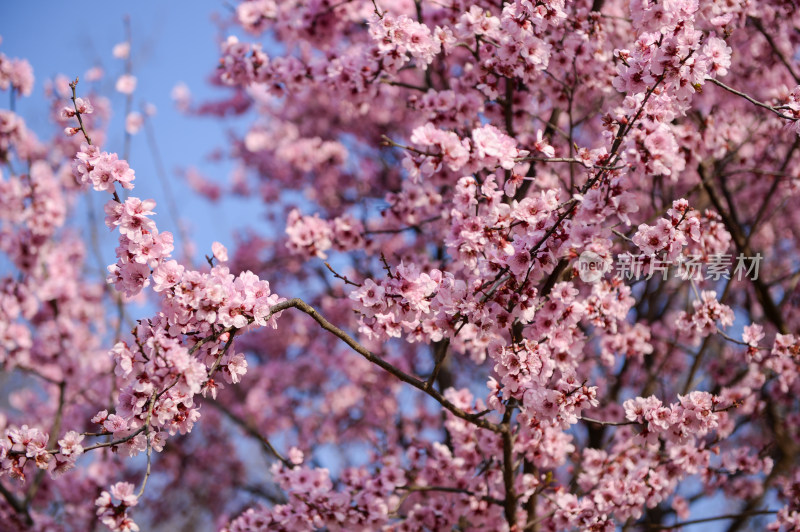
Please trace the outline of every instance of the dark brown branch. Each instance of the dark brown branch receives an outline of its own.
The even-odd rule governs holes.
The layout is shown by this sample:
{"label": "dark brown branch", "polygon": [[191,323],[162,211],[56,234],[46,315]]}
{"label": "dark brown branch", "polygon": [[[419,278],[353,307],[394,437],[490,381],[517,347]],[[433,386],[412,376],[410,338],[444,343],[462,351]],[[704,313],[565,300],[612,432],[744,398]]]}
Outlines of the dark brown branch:
{"label": "dark brown branch", "polygon": [[380,258],[383,265],[384,270],[387,272],[387,276],[391,279],[394,279],[394,276],[391,270],[391,268],[383,252],[381,252],[381,256]]}
{"label": "dark brown branch", "polygon": [[761,515],[767,515],[776,514],[777,510],[758,510],[735,514],[729,514],[713,517],[703,518],[681,522],[670,525],[652,524],[648,524],[648,528],[659,530],[667,530],[679,528],[690,525],[716,521],[721,520],[727,520],[731,519],[742,520],[743,518]]}
{"label": "dark brown branch", "polygon": [[92,142],[84,126],[81,113],[78,109],[77,102],[76,88],[79,81],[77,76],[74,81],[69,84],[72,91],[71,101],[72,100],[76,115],[79,124],[79,128],[88,144],[92,146]]}
{"label": "dark brown branch", "polygon": [[207,384],[213,380],[213,376],[220,364],[222,359],[229,349],[233,342],[236,333],[238,329],[234,327],[229,327],[230,331],[228,339],[225,344],[223,348],[217,356],[215,361],[208,373],[208,377],[204,385]]}
{"label": "dark brown branch", "polygon": [[145,427],[146,447],[147,461],[145,473],[141,487],[138,493],[137,497],[141,497],[143,494],[148,480],[151,473],[151,463],[152,447],[150,439],[150,423],[152,416],[155,401],[158,396],[154,391],[149,402],[147,417],[145,421]]}
{"label": "dark brown branch", "polygon": [[[707,165],[701,164],[698,169],[704,188],[732,238],[738,253],[750,257],[754,256],[741,227],[732,219],[730,214],[724,207],[713,185],[707,181],[709,169]],[[787,329],[781,312],[769,292],[769,288],[761,279],[751,279],[758,300],[767,318],[782,334],[787,334]]]}
{"label": "dark brown branch", "polygon": [[[51,448],[55,446],[58,440],[58,436],[60,432],[62,422],[65,403],[65,395],[66,383],[62,381],[58,383],[59,390],[57,410],[54,419],[53,424],[51,428],[47,447]],[[45,473],[45,469],[41,469],[36,472],[34,479],[27,492],[23,503],[27,509],[38,491],[44,478]]]}
{"label": "dark brown branch", "polygon": [[401,380],[426,393],[438,402],[455,416],[465,420],[479,427],[498,433],[507,431],[501,426],[483,419],[479,415],[467,412],[446,399],[443,395],[434,389],[426,387],[426,382],[404,372],[365,348],[345,332],[329,322],[312,307],[297,297],[275,305],[271,309],[271,315],[290,308],[296,308],[309,315],[324,329],[340,339],[346,344],[370,362],[377,365]]}
{"label": "dark brown branch", "polygon": [[410,492],[440,492],[462,494],[481,498],[481,499],[496,505],[502,505],[503,501],[494,498],[487,495],[485,496],[469,490],[452,487],[442,486],[419,486],[411,485],[409,486],[402,486],[395,488],[398,490]]}
{"label": "dark brown branch", "polygon": [[1,482],[0,484],[0,493],[3,497],[16,512],[24,517],[26,524],[33,525],[33,519],[29,512],[28,505],[16,498],[13,493],[6,488]]}
{"label": "dark brown branch", "polygon": [[517,496],[514,486],[514,477],[513,442],[513,435],[510,429],[510,423],[513,410],[513,406],[508,404],[504,415],[502,426],[505,430],[502,432],[503,454],[503,478],[505,494],[504,505],[504,515],[510,530],[515,530],[516,525]]}
{"label": "dark brown branch", "polygon": [[622,426],[626,425],[637,424],[637,422],[633,421],[615,422],[617,421],[604,421],[591,418],[584,416],[582,416],[577,419],[587,422],[598,425],[607,426]]}
{"label": "dark brown branch", "polygon": [[794,70],[791,64],[786,57],[778,47],[777,44],[769,33],[765,29],[760,19],[756,18],[749,18],[755,27],[765,38],[773,51],[780,61],[787,69],[789,73],[795,81],[796,83],[800,84],[800,76]]}
{"label": "dark brown branch", "polygon": [[781,118],[787,120],[796,121],[797,119],[791,116],[786,115],[780,112],[780,110],[756,99],[721,82],[713,78],[706,78],[706,80],[734,94],[743,98],[753,104],[768,110],[774,113]]}
{"label": "dark brown branch", "polygon": [[757,230],[760,223],[767,211],[770,201],[775,193],[780,182],[780,177],[786,176],[785,171],[789,164],[795,152],[800,144],[800,138],[795,138],[794,142],[787,152],[779,171],[774,173],[775,178],[772,183],[753,221],[750,225],[752,228],[745,239],[745,243],[748,243]]}
{"label": "dark brown branch", "polygon": [[329,271],[333,274],[335,278],[342,280],[346,284],[358,287],[362,286],[361,284],[350,281],[346,276],[342,276],[333,269],[329,262],[323,262]]}
{"label": "dark brown branch", "polygon": [[364,231],[363,235],[382,234],[395,234],[411,230],[421,232],[422,228],[421,226],[426,224],[440,220],[442,218],[440,214],[436,216],[432,217],[422,220],[416,224],[400,228],[394,229],[388,229],[366,230]]}
{"label": "dark brown branch", "polygon": [[447,338],[438,343],[435,350],[435,365],[433,370],[425,385],[426,390],[431,388],[433,383],[436,381],[442,366],[445,361],[451,339]]}
{"label": "dark brown branch", "polygon": [[401,87],[422,92],[427,92],[428,89],[424,87],[415,85],[408,83],[403,82],[384,79],[381,79],[380,82],[388,85]]}
{"label": "dark brown branch", "polygon": [[[79,128],[88,144],[92,145],[91,140],[84,126],[81,113],[78,108],[77,101],[76,88],[79,81],[77,76],[74,81],[69,83],[72,93],[71,100],[72,100],[76,115],[79,124]],[[115,189],[112,193],[114,200],[121,204],[121,201]]]}
{"label": "dark brown branch", "polygon": [[292,469],[294,465],[279,453],[266,437],[262,436],[259,431],[243,418],[234,413],[224,405],[217,401],[213,400],[208,402],[213,406],[227,416],[232,421],[250,435],[259,441],[267,452],[269,454],[280,461],[287,468]]}

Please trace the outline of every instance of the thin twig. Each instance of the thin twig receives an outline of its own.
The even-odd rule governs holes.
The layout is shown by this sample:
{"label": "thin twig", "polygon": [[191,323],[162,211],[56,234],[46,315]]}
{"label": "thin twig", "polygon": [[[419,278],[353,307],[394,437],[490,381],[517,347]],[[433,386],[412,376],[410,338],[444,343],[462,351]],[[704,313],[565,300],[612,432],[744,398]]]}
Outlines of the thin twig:
{"label": "thin twig", "polygon": [[615,422],[617,421],[604,421],[591,418],[584,416],[579,416],[578,419],[586,422],[598,425],[607,426],[620,426],[636,424],[638,423],[634,421]]}
{"label": "thin twig", "polygon": [[408,374],[371,352],[360,344],[345,332],[329,322],[312,307],[297,297],[275,305],[271,308],[270,315],[291,308],[296,308],[309,315],[325,330],[338,337],[346,344],[370,362],[377,365],[401,380],[426,393],[454,415],[479,427],[498,433],[504,433],[506,428],[481,418],[480,415],[468,412],[455,405],[434,389],[426,388],[425,382],[413,376]]}
{"label": "thin twig", "polygon": [[385,78],[381,78],[380,82],[388,85],[400,87],[418,91],[423,92],[427,92],[428,89],[424,87],[415,85],[408,83],[397,81],[390,80]]}
{"label": "thin twig", "polygon": [[475,497],[480,497],[481,499],[496,505],[502,505],[504,501],[485,495],[481,495],[478,493],[466,489],[444,486],[425,486],[409,485],[407,486],[400,486],[396,488],[397,490],[404,491],[411,493],[416,492],[438,492],[462,494]]}
{"label": "thin twig", "polygon": [[713,78],[706,78],[706,80],[734,94],[743,98],[753,104],[768,110],[774,113],[781,118],[788,120],[795,121],[797,120],[797,118],[783,114],[776,108],[758,100],[742,92],[732,88],[718,80]]}
{"label": "thin twig", "polygon": [[[76,88],[79,81],[77,76],[74,81],[69,83],[72,93],[71,100],[72,100],[76,115],[79,124],[79,128],[88,144],[92,145],[91,140],[84,126],[81,113],[78,108],[77,101]],[[114,200],[118,203],[122,203],[115,189],[112,192]]]}
{"label": "thin twig", "polygon": [[171,188],[156,139],[154,129],[150,117],[142,110],[145,134],[149,149],[151,153],[156,171],[156,174],[162,186],[167,204],[167,209],[178,233],[183,251],[187,259],[191,260],[190,254],[188,248],[190,240],[186,230],[180,220],[179,213],[174,194]]}
{"label": "thin twig", "polygon": [[400,228],[394,229],[365,230],[363,235],[380,234],[395,234],[411,230],[418,231],[422,231],[422,225],[437,221],[442,219],[442,215],[438,215],[422,220],[416,224]]}
{"label": "thin twig", "polygon": [[426,389],[430,389],[438,376],[442,366],[446,360],[450,339],[446,338],[439,343],[436,350],[436,359],[434,369],[425,384]]}
{"label": "thin twig", "polygon": [[224,405],[217,401],[213,400],[208,402],[228,417],[235,423],[256,439],[260,441],[267,452],[276,458],[285,466],[290,469],[294,468],[294,464],[280,454],[270,442],[267,438],[261,435],[258,430],[249,423],[243,418],[233,412]]}
{"label": "thin twig", "polygon": [[220,364],[222,359],[227,352],[234,341],[235,335],[238,330],[236,327],[230,327],[229,337],[224,346],[221,352],[218,354],[214,363],[209,371],[208,376],[203,386],[213,381],[213,376]]}
{"label": "thin twig", "polygon": [[137,498],[142,497],[151,472],[151,460],[152,448],[150,436],[150,422],[151,420],[155,402],[158,395],[154,392],[151,398],[145,423],[145,433],[147,449],[146,453],[147,455],[147,462],[146,469],[142,484],[137,496]]}
{"label": "thin twig", "polygon": [[[132,136],[129,132],[127,126],[127,117],[132,113],[133,93],[131,92],[126,95],[125,102],[125,114],[123,122],[124,139],[123,156],[124,160],[129,161],[130,157],[131,140]],[[125,15],[124,20],[126,39],[128,46],[128,52],[125,65],[125,72],[128,76],[132,76],[132,49],[131,44],[132,40],[130,19],[130,15]]]}
{"label": "thin twig", "polygon": [[676,523],[671,525],[653,524],[648,524],[647,527],[660,530],[668,530],[696,524],[716,521],[720,520],[739,519],[752,516],[776,514],[778,510],[758,510],[756,511],[747,512],[736,514],[729,514],[713,517],[703,518]]}
{"label": "thin twig", "polygon": [[0,494],[17,513],[22,515],[28,525],[33,525],[33,520],[30,514],[28,506],[22,502],[0,482]]}
{"label": "thin twig", "polygon": [[777,44],[769,33],[765,29],[760,19],[751,17],[749,19],[760,33],[764,36],[770,46],[775,54],[787,69],[789,73],[795,81],[796,83],[800,84],[800,76],[793,69],[791,64],[783,53],[778,47]]}
{"label": "thin twig", "polygon": [[339,279],[345,282],[345,284],[354,286],[361,287],[362,285],[349,280],[346,276],[343,276],[336,272],[328,262],[324,262],[324,264],[327,268],[334,276],[334,277]]}
{"label": "thin twig", "polygon": [[[60,432],[62,422],[65,403],[65,397],[66,383],[62,381],[58,383],[59,391],[57,409],[51,429],[47,446],[51,448],[55,446],[58,440],[58,436]],[[32,483],[27,492],[23,504],[28,507],[39,489],[44,478],[45,472],[44,468],[37,471]]]}
{"label": "thin twig", "polygon": [[77,76],[74,81],[69,84],[72,91],[71,99],[73,103],[75,110],[77,119],[79,124],[79,128],[88,144],[92,146],[92,142],[84,126],[81,114],[78,108],[76,100],[77,99],[76,92],[76,88],[79,81]]}
{"label": "thin twig", "polygon": [[383,252],[381,252],[381,257],[380,257],[382,264],[383,262],[383,267],[386,271],[388,276],[390,279],[394,279],[394,276],[391,270],[391,268]]}

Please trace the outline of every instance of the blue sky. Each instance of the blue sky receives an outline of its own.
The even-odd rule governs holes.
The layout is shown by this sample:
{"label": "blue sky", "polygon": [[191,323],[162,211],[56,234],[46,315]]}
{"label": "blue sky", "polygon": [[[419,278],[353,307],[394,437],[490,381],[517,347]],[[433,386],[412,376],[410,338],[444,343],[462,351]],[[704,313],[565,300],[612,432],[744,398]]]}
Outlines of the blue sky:
{"label": "blue sky", "polygon": [[[217,120],[185,116],[176,110],[170,94],[179,81],[188,85],[196,102],[225,96],[226,92],[210,86],[206,80],[215,67],[219,56],[217,43],[222,32],[212,18],[230,17],[230,6],[218,0],[194,0],[190,2],[168,2],[149,0],[126,2],[91,0],[77,3],[52,0],[14,1],[0,1],[0,51],[9,57],[24,57],[33,65],[36,81],[33,96],[16,100],[16,111],[41,138],[48,138],[53,131],[48,122],[48,107],[43,95],[44,81],[60,74],[82,77],[89,68],[100,65],[105,71],[103,94],[111,98],[113,114],[105,150],[123,152],[125,97],[113,90],[114,81],[124,70],[124,62],[112,57],[112,47],[125,39],[124,16],[131,15],[133,72],[138,79],[133,106],[136,111],[145,101],[157,106],[157,114],[153,119],[154,132],[181,218],[188,223],[191,237],[197,247],[194,257],[201,260],[204,253],[209,253],[211,242],[218,240],[233,249],[232,232],[261,218],[256,203],[232,199],[213,204],[195,194],[178,175],[177,169],[194,166],[205,176],[222,185],[226,184],[233,166],[228,162],[210,162],[208,156],[213,150],[226,147],[226,132],[233,128],[241,130],[243,121]],[[130,163],[137,176],[134,195],[157,200],[158,228],[179,234],[167,210],[167,204],[143,130],[132,138]],[[114,242],[110,236],[103,244],[105,255],[113,262]],[[7,91],[0,94],[0,106],[8,108]],[[95,204],[100,208],[103,199],[95,197]]]}

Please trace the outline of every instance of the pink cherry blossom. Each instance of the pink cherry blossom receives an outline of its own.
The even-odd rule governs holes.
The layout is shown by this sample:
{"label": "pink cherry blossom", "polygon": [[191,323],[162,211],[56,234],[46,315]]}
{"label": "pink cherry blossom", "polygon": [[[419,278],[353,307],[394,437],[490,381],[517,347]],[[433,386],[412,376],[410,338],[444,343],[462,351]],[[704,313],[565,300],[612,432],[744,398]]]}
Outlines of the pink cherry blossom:
{"label": "pink cherry blossom", "polygon": [[118,43],[114,46],[112,50],[112,54],[115,58],[120,59],[128,59],[130,52],[130,43],[126,41]]}
{"label": "pink cherry blossom", "polygon": [[[786,2],[608,0],[604,2],[520,1],[502,3],[243,0],[230,7],[216,57],[206,57],[212,92],[176,85],[171,94],[184,119],[227,132],[209,160],[226,163],[214,169],[183,160],[179,198],[139,166],[143,187],[120,149],[140,161],[136,134],[144,125],[166,161],[177,160],[159,131],[170,114],[143,106],[122,111],[108,89],[132,96],[143,73],[129,60],[136,33],[109,50],[126,64],[114,87],[58,75],[22,107],[16,98],[32,94],[34,76],[29,62],[0,54],[0,88],[10,105],[0,111],[0,359],[4,405],[0,411],[0,521],[10,530],[194,528],[200,520],[224,532],[259,530],[596,530],[716,527],[786,531],[800,528],[800,342],[799,235],[800,229],[800,64],[796,61],[798,13]],[[236,214],[236,233],[197,223],[185,195],[195,193]],[[83,10],[74,31],[102,19]],[[103,202],[104,232],[95,207]]]}
{"label": "pink cherry blossom", "polygon": [[126,95],[130,95],[135,91],[137,83],[137,79],[135,76],[128,74],[122,74],[117,80],[115,86],[116,90],[121,93]]}

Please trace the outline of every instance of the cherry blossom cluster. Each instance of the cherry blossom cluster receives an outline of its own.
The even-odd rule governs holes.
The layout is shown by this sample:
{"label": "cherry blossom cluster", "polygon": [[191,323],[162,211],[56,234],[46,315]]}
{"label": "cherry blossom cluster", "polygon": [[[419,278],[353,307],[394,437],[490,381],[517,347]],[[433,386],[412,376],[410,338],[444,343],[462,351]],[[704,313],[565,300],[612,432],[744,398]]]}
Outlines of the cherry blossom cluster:
{"label": "cherry blossom cluster", "polygon": [[652,255],[663,252],[666,260],[674,260],[683,250],[690,239],[699,242],[701,233],[699,218],[694,210],[689,207],[687,201],[682,199],[674,202],[672,208],[668,210],[669,219],[665,218],[659,219],[655,226],[641,224],[631,240],[645,255]]}
{"label": "cherry blossom cluster", "polygon": [[491,74],[481,89],[488,97],[497,93],[497,84],[502,77],[517,77],[526,83],[535,81],[548,66],[551,54],[551,44],[544,40],[544,33],[549,28],[560,25],[564,18],[562,8],[559,2],[554,2],[547,6],[536,7],[530,2],[506,5],[499,17],[478,6],[473,6],[463,14],[453,30],[457,40],[481,48],[481,55],[485,57],[480,67]]}
{"label": "cherry blossom cluster", "polygon": [[[130,297],[139,293],[150,281],[150,275],[158,271],[160,281],[168,276],[173,267],[168,266],[162,267],[173,250],[173,235],[168,232],[159,233],[153,220],[147,217],[155,213],[151,209],[156,205],[153,200],[141,200],[135,197],[129,197],[123,204],[113,199],[106,203],[105,208],[106,215],[105,222],[110,229],[119,229],[119,245],[115,251],[119,262],[108,267],[109,272],[108,281],[114,284],[117,290]],[[164,283],[159,281],[158,289],[163,289]]]}
{"label": "cherry blossom cluster", "polygon": [[112,530],[124,532],[135,532],[139,530],[138,525],[128,516],[127,509],[134,507],[138,504],[138,498],[134,492],[135,488],[133,484],[126,482],[118,482],[111,487],[110,491],[103,491],[94,503],[98,506],[97,514],[101,522]]}
{"label": "cherry blossom cluster", "polygon": [[788,122],[788,126],[800,135],[800,85],[798,85],[789,93],[788,103],[781,107],[781,109],[789,113],[792,120]]}
{"label": "cherry blossom cluster", "polygon": [[340,251],[347,251],[357,249],[363,244],[363,225],[348,213],[329,221],[321,219],[318,215],[312,216],[304,216],[296,209],[289,213],[286,230],[288,238],[287,245],[292,252],[306,256],[315,256],[323,259],[327,257],[326,252],[333,248]]}
{"label": "cherry blossom cluster", "polygon": [[9,88],[23,96],[30,96],[34,85],[34,80],[33,69],[27,60],[18,58],[9,58],[4,54],[0,53],[0,90],[8,90]]}
{"label": "cherry blossom cluster", "polygon": [[[7,408],[0,412],[0,521],[18,530],[87,530],[98,522],[114,530],[138,530],[137,522],[196,527],[177,507],[222,530],[595,530],[676,528],[720,521],[732,532],[748,527],[786,532],[800,527],[799,328],[800,146],[797,141],[800,12],[781,0],[550,1],[507,3],[243,0],[225,14],[219,61],[208,60],[212,83],[225,93],[217,100],[193,102],[186,86],[175,87],[176,104],[184,114],[238,120],[214,158],[232,163],[228,184],[205,169],[182,172],[188,185],[222,206],[232,194],[261,202],[269,229],[243,228],[232,251],[215,241],[203,267],[194,266],[190,245],[173,258],[174,236],[154,220],[155,202],[130,195],[135,173],[107,140],[111,105],[95,91],[103,72],[96,66],[77,85],[61,75],[45,86],[58,136],[42,142],[13,110],[0,110],[0,249],[12,272],[0,274],[0,370],[11,375]],[[760,257],[758,276],[627,276],[611,267],[614,257],[643,256],[644,268],[696,259],[710,268],[718,256]],[[103,284],[76,226],[91,214],[94,192],[102,192],[107,228],[118,231],[116,260]],[[126,70],[109,85],[130,102],[138,82],[130,60],[138,40],[127,37],[109,52]],[[33,78],[23,61],[0,58],[0,89],[12,89],[10,103],[29,92]],[[126,138],[155,116],[146,109],[123,118]],[[584,257],[605,268],[599,278],[582,275]]]}
{"label": "cherry blossom cluster", "polygon": [[[83,183],[90,184],[95,191],[112,191],[118,182],[122,188],[132,189],[135,176],[133,171],[124,160],[119,160],[117,154],[110,154],[106,152],[101,152],[97,146],[89,145],[83,145],[81,151],[76,157],[74,171],[78,180]],[[81,101],[75,105],[79,105],[78,111],[84,113],[92,110],[91,104]],[[68,111],[65,107],[65,115],[69,115]],[[71,111],[73,117],[76,112]],[[73,134],[77,132],[69,132]]]}
{"label": "cherry blossom cluster", "polygon": [[[149,464],[151,450],[162,451],[168,434],[188,433],[200,415],[194,396],[211,391],[213,397],[223,385],[213,380],[216,373],[229,383],[238,383],[248,367],[243,354],[231,350],[235,333],[253,323],[259,327],[275,321],[273,307],[282,300],[270,292],[269,284],[248,272],[235,276],[224,266],[215,266],[208,274],[189,269],[168,258],[172,249],[171,233],[159,233],[152,219],[154,201],[130,197],[121,203],[114,188],[118,181],[123,188],[133,189],[133,172],[123,160],[85,143],[74,157],[73,170],[76,181],[91,184],[96,191],[111,191],[115,197],[106,204],[106,226],[119,229],[118,263],[109,267],[112,275],[109,279],[122,294],[135,295],[153,279],[155,293],[162,297],[163,312],[133,329],[133,344],[120,340],[112,350],[116,375],[121,386],[113,414],[103,409],[91,419],[102,428],[98,434],[111,437],[109,444],[91,445],[92,449],[111,446],[129,456],[147,451]],[[27,461],[35,462],[37,467],[58,475],[73,467],[76,459],[84,452],[84,434],[69,430],[53,450],[51,438],[41,429],[24,426],[5,429],[6,439],[1,440],[3,470],[18,478],[26,478],[23,470]],[[97,514],[105,524],[116,530],[138,530],[126,511],[139,501],[131,483],[117,483],[97,500]],[[76,97],[73,111],[65,110],[61,116],[80,117],[91,110],[91,104]],[[37,184],[44,185],[53,179],[49,169],[34,165]],[[215,243],[213,257],[223,262],[228,260],[226,248]],[[29,312],[17,305],[9,307],[11,319]],[[52,185],[34,197],[43,199],[60,188]],[[8,223],[29,224],[29,217],[16,215]],[[29,205],[20,198],[19,210],[35,209],[37,201]],[[52,224],[63,223],[63,218],[51,216],[45,218]],[[16,189],[13,181],[8,183],[10,193]],[[347,232],[343,222],[338,226],[341,233]],[[17,182],[16,190],[23,191],[22,182]],[[53,235],[52,229],[42,235]],[[17,365],[26,359],[18,357]]]}
{"label": "cherry blossom cluster", "polygon": [[683,397],[679,397],[679,402],[666,407],[656,397],[640,398],[626,401],[623,405],[627,420],[643,424],[642,438],[652,443],[660,435],[669,440],[678,443],[686,443],[690,437],[701,437],[718,425],[718,416],[714,410],[719,400],[708,393],[697,391]]}
{"label": "cherry blossom cluster", "polygon": [[688,338],[702,338],[717,332],[717,321],[724,327],[728,327],[732,325],[734,321],[734,313],[732,309],[726,305],[721,304],[718,300],[716,292],[712,291],[703,291],[700,295],[700,299],[693,301],[694,312],[690,315],[685,312],[679,313],[676,318],[677,322]]}
{"label": "cherry blossom cluster", "polygon": [[312,531],[322,528],[364,530],[379,528],[387,523],[389,511],[398,505],[398,497],[389,495],[396,487],[403,484],[403,470],[391,466],[382,470],[377,479],[363,469],[351,469],[343,472],[341,486],[335,492],[329,471],[323,468],[311,468],[303,465],[287,468],[277,464],[272,470],[277,483],[287,489],[291,486],[292,495],[288,503],[274,506],[270,508],[250,509],[235,520],[226,528],[226,532],[242,532],[250,530],[283,530]]}
{"label": "cherry blossom cluster", "polygon": [[426,65],[430,64],[441,51],[443,41],[453,36],[447,35],[443,29],[438,28],[432,33],[428,26],[412,19],[408,15],[393,16],[390,12],[380,16],[376,14],[370,24],[370,34],[377,44],[377,49],[383,68],[390,72],[395,72],[399,69],[411,58],[415,59]]}
{"label": "cherry blossom cluster", "polygon": [[[78,125],[82,125],[83,129],[95,145],[103,145],[106,140],[106,128],[111,117],[111,102],[106,96],[94,91],[82,92],[83,96],[77,98],[75,103],[71,101],[72,91],[70,84],[72,80],[63,75],[57,75],[54,79],[46,81],[45,92],[50,100],[50,119],[61,127],[64,133],[51,141],[60,147],[63,152],[71,157],[86,141]],[[104,74],[99,67],[86,73],[83,79],[96,82],[102,80]],[[76,107],[81,114],[82,124],[76,124]]]}
{"label": "cherry blossom cluster", "polygon": [[12,146],[24,146],[27,139],[30,134],[25,126],[24,121],[13,112],[6,110],[0,110],[0,152],[6,159],[8,156],[8,152]]}

